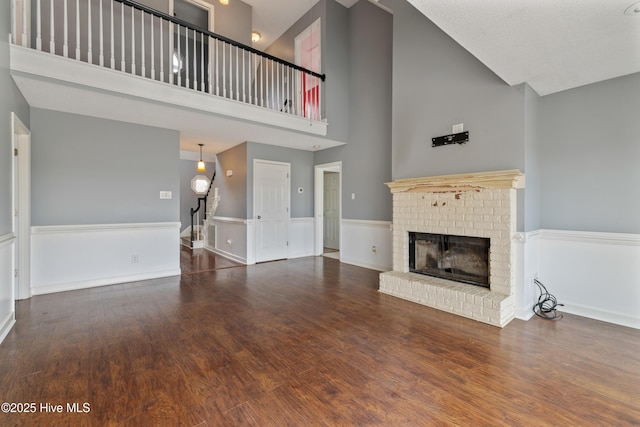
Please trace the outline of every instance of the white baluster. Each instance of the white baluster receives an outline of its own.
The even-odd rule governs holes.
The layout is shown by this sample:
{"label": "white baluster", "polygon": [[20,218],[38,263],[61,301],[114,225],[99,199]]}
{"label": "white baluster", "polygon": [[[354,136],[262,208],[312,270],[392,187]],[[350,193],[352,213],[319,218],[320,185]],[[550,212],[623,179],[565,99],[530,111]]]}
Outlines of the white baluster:
{"label": "white baluster", "polygon": [[206,88],[205,86],[204,73],[204,64],[205,60],[204,51],[204,33],[200,33],[201,42],[200,57],[200,90],[204,92]]}
{"label": "white baluster", "polygon": [[76,61],[81,59],[80,54],[80,15],[79,0],[76,0],[76,16],[75,14],[76,22],[76,44],[75,57]]}
{"label": "white baluster", "polygon": [[218,97],[219,95],[219,75],[220,77],[219,66],[218,56],[219,48],[219,40],[215,38],[215,74],[216,86],[215,93]]}
{"label": "white baluster", "polygon": [[223,49],[222,50],[222,79],[223,93],[223,97],[227,98],[226,77],[226,65],[225,61],[226,53],[225,54],[226,48],[226,42],[223,41],[222,44]]}
{"label": "white baluster", "polygon": [[22,6],[22,46],[26,47],[29,44],[27,30],[28,15],[28,11],[29,3],[28,5],[26,1],[23,1]]}
{"label": "white baluster", "polygon": [[110,63],[111,69],[115,69],[115,48],[114,21],[114,17],[113,0],[110,0],[110,14],[111,12],[110,19]]}
{"label": "white baluster", "polygon": [[194,28],[193,33],[193,89],[197,91],[198,89],[197,67],[197,52],[196,42],[197,34],[196,36],[196,31]]}
{"label": "white baluster", "polygon": [[68,5],[67,0],[64,0],[63,15],[63,30],[64,34],[63,41],[63,55],[66,59],[68,56]]}
{"label": "white baluster", "polygon": [[260,106],[264,107],[265,105],[265,82],[266,72],[267,72],[265,64],[266,64],[266,60],[262,57],[260,57],[260,81],[261,79],[260,95],[261,99]]}
{"label": "white baluster", "polygon": [[185,70],[185,76],[186,82],[185,87],[189,88],[190,86],[190,82],[189,75],[190,71],[189,66],[189,44],[188,27],[185,27],[185,65],[186,63]]}
{"label": "white baluster", "polygon": [[121,3],[121,71],[124,72],[126,71],[125,48],[125,35],[124,24],[125,26],[124,17],[125,10],[124,8],[124,4]]}
{"label": "white baluster", "polygon": [[37,0],[36,13],[37,24],[36,29],[36,48],[39,52],[40,51],[42,50],[42,46],[41,21],[41,0]]}
{"label": "white baluster", "polygon": [[164,50],[163,41],[163,20],[161,17],[159,20],[159,33],[160,41],[159,39],[160,67],[160,81],[164,82],[164,61],[163,54]]}
{"label": "white baluster", "polygon": [[321,97],[322,89],[322,80],[320,79],[318,79],[318,120],[322,120],[322,95]]}
{"label": "white baluster", "polygon": [[269,82],[269,59],[265,57],[265,78],[266,88],[265,86],[266,106],[268,108],[270,108],[271,104],[271,102],[269,90],[270,85]]}
{"label": "white baluster", "polygon": [[11,0],[11,29],[10,42],[14,44],[17,44],[17,29],[16,25],[18,14],[16,0]]}
{"label": "white baluster", "polygon": [[155,33],[153,24],[154,16],[150,15],[150,41],[151,47],[150,45],[151,53],[151,79],[155,81],[155,48],[154,33]]}
{"label": "white baluster", "polygon": [[169,64],[168,68],[169,82],[170,84],[174,84],[173,62],[174,44],[174,25],[170,20],[168,23],[168,54]]}
{"label": "white baluster", "polygon": [[146,75],[146,61],[145,57],[146,53],[145,39],[144,22],[144,11],[140,10],[141,16],[141,74],[144,78]]}
{"label": "white baluster", "polygon": [[235,66],[236,82],[236,98],[238,101],[240,97],[239,88],[239,65],[240,67],[238,55],[239,49],[237,45],[236,48],[236,62]]}
{"label": "white baluster", "polygon": [[229,46],[229,98],[233,98],[234,94],[233,93],[233,50],[232,52],[233,47],[230,43]]}
{"label": "white baluster", "polygon": [[133,6],[131,6],[131,74],[136,74],[135,53],[135,10]]}
{"label": "white baluster", "polygon": [[[181,60],[182,56],[181,55],[181,47],[180,28],[180,24],[178,24],[177,27],[177,34],[178,38],[177,42],[178,50],[177,61],[178,63],[177,68],[178,70],[177,75],[178,77],[177,82],[178,86],[182,86],[181,65],[182,61]],[[173,62],[173,57],[172,60]]]}
{"label": "white baluster", "polygon": [[257,105],[257,86],[258,82],[257,75],[257,70],[255,66],[255,59],[256,55],[254,53],[250,53],[250,75],[252,76],[256,76],[252,78],[253,86],[253,97],[251,100],[251,104]]}
{"label": "white baluster", "polygon": [[245,66],[245,50],[242,50],[242,86],[243,98],[243,102],[247,103],[246,96],[246,85]]}
{"label": "white baluster", "polygon": [[88,23],[88,51],[87,55],[88,63],[92,65],[92,24],[92,8],[91,6],[92,2],[90,1],[86,4],[88,4],[88,11],[87,15]]}
{"label": "white baluster", "polygon": [[99,0],[99,34],[100,32],[99,39],[99,45],[100,43],[99,52],[99,65],[104,67],[104,35],[103,12],[103,0]]}
{"label": "white baluster", "polygon": [[54,6],[53,1],[55,0],[51,0],[50,3],[50,45],[49,50],[50,48],[50,53],[55,54],[55,33],[54,28],[55,30],[54,21]]}
{"label": "white baluster", "polygon": [[212,51],[211,46],[211,37],[207,34],[207,39],[208,53],[207,57],[208,61],[207,60],[208,77],[207,82],[208,80],[208,90],[209,94],[213,94],[212,70],[212,60],[211,55]]}

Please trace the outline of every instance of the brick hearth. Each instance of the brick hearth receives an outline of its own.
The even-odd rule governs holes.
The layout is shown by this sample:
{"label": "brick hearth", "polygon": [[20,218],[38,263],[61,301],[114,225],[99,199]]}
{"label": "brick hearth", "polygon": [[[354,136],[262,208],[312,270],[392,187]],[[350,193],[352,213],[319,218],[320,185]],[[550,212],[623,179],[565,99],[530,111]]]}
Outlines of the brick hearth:
{"label": "brick hearth", "polygon": [[[380,288],[381,292],[497,326],[503,327],[514,318],[514,285],[515,278],[513,241],[516,231],[517,208],[516,189],[524,187],[524,176],[517,170],[441,176],[398,180],[387,184],[393,194],[393,271],[380,274]],[[490,238],[489,264],[489,289],[448,280],[409,272],[409,232],[418,232]]]}

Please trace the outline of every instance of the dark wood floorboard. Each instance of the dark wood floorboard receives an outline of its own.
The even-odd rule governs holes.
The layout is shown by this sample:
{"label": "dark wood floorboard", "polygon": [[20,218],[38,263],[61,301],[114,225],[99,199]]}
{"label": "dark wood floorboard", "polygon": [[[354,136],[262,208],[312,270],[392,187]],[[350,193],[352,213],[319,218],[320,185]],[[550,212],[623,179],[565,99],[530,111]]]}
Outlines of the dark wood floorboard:
{"label": "dark wood floorboard", "polygon": [[[311,257],[244,267],[210,254],[182,248],[182,276],[35,297],[17,304],[17,323],[0,347],[0,391],[3,402],[37,403],[37,413],[0,413],[0,425],[49,426],[353,426],[640,426],[640,331],[570,315],[555,323],[535,318],[527,322],[514,320],[504,330],[378,293],[378,272],[344,264],[326,257]],[[66,403],[89,403],[89,413],[67,413]],[[64,405],[63,413],[45,413],[38,408],[45,403]]]}

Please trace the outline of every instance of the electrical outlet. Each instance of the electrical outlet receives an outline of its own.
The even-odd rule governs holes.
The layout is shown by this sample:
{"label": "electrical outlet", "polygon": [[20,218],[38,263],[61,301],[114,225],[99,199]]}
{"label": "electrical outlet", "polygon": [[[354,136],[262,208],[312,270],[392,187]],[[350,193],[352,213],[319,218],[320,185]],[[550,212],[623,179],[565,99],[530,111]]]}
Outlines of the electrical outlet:
{"label": "electrical outlet", "polygon": [[453,134],[460,133],[464,131],[464,127],[463,123],[459,123],[452,126],[452,132]]}
{"label": "electrical outlet", "polygon": [[372,246],[372,249],[371,249],[373,253],[376,253],[377,252],[377,248],[376,246]]}
{"label": "electrical outlet", "polygon": [[131,263],[135,264],[138,263],[138,256],[137,254],[133,254],[132,256],[131,254]]}

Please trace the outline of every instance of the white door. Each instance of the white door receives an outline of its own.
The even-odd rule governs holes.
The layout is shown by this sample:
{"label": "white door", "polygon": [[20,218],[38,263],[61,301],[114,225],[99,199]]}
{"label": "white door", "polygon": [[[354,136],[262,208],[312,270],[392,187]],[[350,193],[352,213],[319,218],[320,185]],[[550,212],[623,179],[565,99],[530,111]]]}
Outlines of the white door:
{"label": "white door", "polygon": [[12,202],[14,215],[13,230],[16,237],[15,242],[14,267],[16,271],[14,285],[14,299],[23,299],[31,297],[30,288],[30,226],[31,222],[30,215],[30,131],[13,112],[12,114],[12,132],[14,153],[13,168],[13,198]]}
{"label": "white door", "polygon": [[288,258],[288,231],[290,216],[290,164],[259,160],[254,160],[254,207],[256,262],[261,262]]}
{"label": "white door", "polygon": [[339,175],[337,172],[324,172],[324,230],[323,247],[333,249],[339,249]]}

